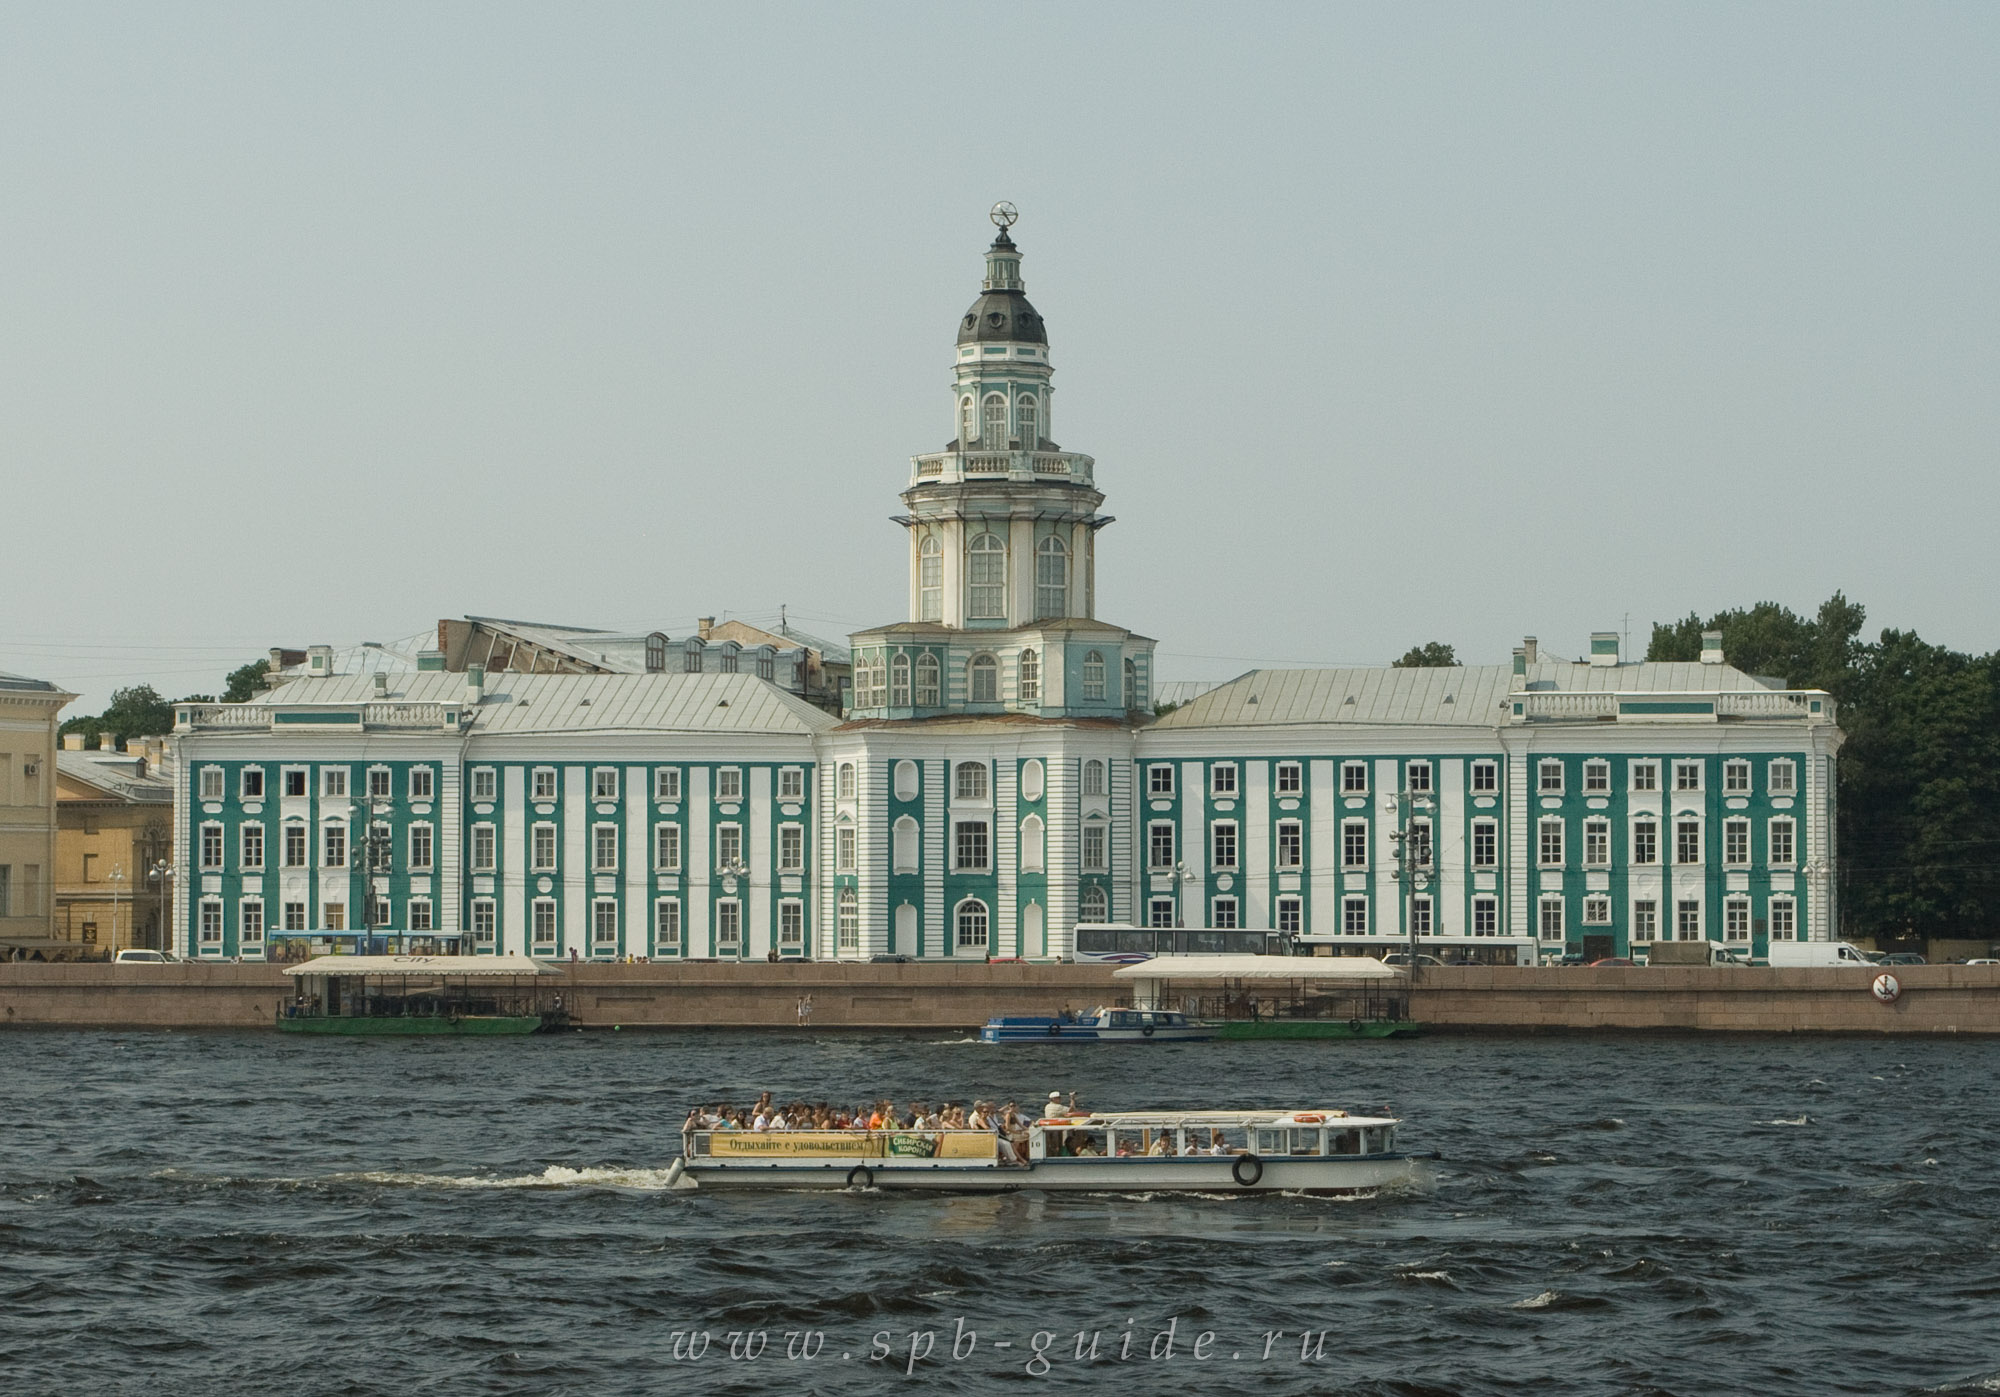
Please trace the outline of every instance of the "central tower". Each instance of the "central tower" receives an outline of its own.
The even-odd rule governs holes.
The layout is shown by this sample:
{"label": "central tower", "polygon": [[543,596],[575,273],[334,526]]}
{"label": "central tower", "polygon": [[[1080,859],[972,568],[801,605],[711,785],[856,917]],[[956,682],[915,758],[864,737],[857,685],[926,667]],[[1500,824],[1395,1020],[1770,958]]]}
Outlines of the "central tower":
{"label": "central tower", "polygon": [[1013,712],[1046,717],[1119,716],[1147,707],[1152,642],[1096,620],[1096,535],[1111,519],[1101,513],[1092,457],[1062,450],[1052,438],[1052,370],[1045,321],[1027,299],[1021,275],[1022,253],[1009,234],[1016,212],[1003,202],[990,215],[1000,229],[986,253],[981,293],[958,322],[951,403],[953,437],[941,451],[915,456],[899,522],[908,536],[908,621],[853,635],[855,715],[886,718]]}

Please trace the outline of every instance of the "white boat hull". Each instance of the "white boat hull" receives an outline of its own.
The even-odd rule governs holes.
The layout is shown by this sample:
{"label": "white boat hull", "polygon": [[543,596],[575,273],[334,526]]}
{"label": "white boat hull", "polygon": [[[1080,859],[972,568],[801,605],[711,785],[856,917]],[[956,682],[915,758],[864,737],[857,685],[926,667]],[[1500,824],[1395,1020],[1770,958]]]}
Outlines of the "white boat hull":
{"label": "white boat hull", "polygon": [[1237,1156],[1167,1156],[1052,1158],[1021,1166],[999,1166],[988,1162],[850,1157],[714,1162],[699,1159],[684,1162],[681,1186],[721,1189],[824,1189],[871,1188],[887,1191],[925,1191],[971,1193],[1008,1193],[1026,1191],[1139,1193],[1144,1192],[1356,1194],[1413,1183],[1420,1177],[1423,1161],[1405,1153],[1332,1159]]}

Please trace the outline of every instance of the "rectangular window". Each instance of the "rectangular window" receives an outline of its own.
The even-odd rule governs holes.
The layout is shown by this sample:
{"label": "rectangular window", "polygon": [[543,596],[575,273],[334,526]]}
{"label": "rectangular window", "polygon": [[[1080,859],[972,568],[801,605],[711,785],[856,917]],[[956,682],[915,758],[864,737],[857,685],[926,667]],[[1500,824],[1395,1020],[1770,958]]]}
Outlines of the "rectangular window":
{"label": "rectangular window", "polygon": [[1684,820],[1676,823],[1676,864],[1697,864],[1702,861],[1701,844],[1701,828],[1698,821]]}
{"label": "rectangular window", "polygon": [[1590,867],[1608,867],[1611,861],[1610,846],[1610,825],[1608,820],[1600,819],[1585,820],[1583,829],[1584,839],[1584,864]]}
{"label": "rectangular window", "polygon": [[778,943],[780,948],[796,950],[804,946],[804,926],[803,903],[796,900],[780,901],[778,908]]}
{"label": "rectangular window", "polygon": [[960,821],[955,824],[955,868],[961,870],[984,870],[989,866],[988,827],[986,821]]}
{"label": "rectangular window", "polygon": [[496,916],[494,899],[480,898],[471,902],[471,927],[476,945],[491,946],[495,943]]}
{"label": "rectangular window", "polygon": [[220,947],[223,936],[223,908],[220,900],[202,900],[199,910],[199,938],[203,947]]}
{"label": "rectangular window", "polygon": [[1368,905],[1365,898],[1357,897],[1350,897],[1343,900],[1342,926],[1345,935],[1365,935],[1368,931]]}
{"label": "rectangular window", "polygon": [[1724,903],[1724,940],[1731,942],[1747,942],[1750,938],[1750,903],[1745,899],[1730,899]]}
{"label": "rectangular window", "polygon": [[1690,899],[1677,902],[1677,938],[1681,940],[1698,940],[1703,939],[1701,920],[1701,903],[1697,900]]}
{"label": "rectangular window", "polygon": [[433,931],[433,904],[427,899],[412,899],[408,905],[408,929],[412,931]]}
{"label": "rectangular window", "polygon": [[716,905],[717,950],[719,955],[740,955],[742,950],[742,926],[741,903],[734,900],[721,900]]}
{"label": "rectangular window", "polygon": [[491,824],[474,824],[471,833],[471,869],[475,872],[491,872],[496,868],[495,849],[495,827]]}
{"label": "rectangular window", "polygon": [[667,899],[656,902],[654,912],[655,954],[678,954],[682,945],[681,903],[677,900]]}
{"label": "rectangular window", "polygon": [[340,798],[348,794],[348,770],[343,767],[322,768],[321,777],[321,793],[323,797]]}
{"label": "rectangular window", "polygon": [[1610,762],[1603,760],[1592,760],[1585,762],[1583,769],[1584,790],[1586,794],[1606,794],[1610,788]]}
{"label": "rectangular window", "polygon": [[264,827],[260,824],[245,824],[240,831],[240,848],[241,866],[244,871],[258,871],[264,868]]}
{"label": "rectangular window", "polygon": [[1497,794],[1498,782],[1498,764],[1491,761],[1474,761],[1471,766],[1471,789],[1474,794]]}
{"label": "rectangular window", "polygon": [[616,768],[599,767],[594,769],[592,775],[593,784],[592,799],[600,801],[614,801],[618,798],[619,784],[619,774]]}
{"label": "rectangular window", "polygon": [[1225,822],[1214,825],[1211,831],[1212,855],[1212,867],[1219,871],[1236,869],[1238,852],[1237,825]]}
{"label": "rectangular window", "polygon": [[322,923],[325,929],[331,931],[342,931],[346,929],[346,908],[344,903],[329,901],[322,906]]}
{"label": "rectangular window", "polygon": [[1275,790],[1278,795],[1296,795],[1302,792],[1302,768],[1299,762],[1282,762],[1276,765],[1275,780]]}
{"label": "rectangular window", "polygon": [[1175,925],[1174,902],[1168,898],[1155,898],[1150,900],[1148,908],[1148,925],[1153,928],[1171,928]]}
{"label": "rectangular window", "polygon": [[1789,866],[1795,862],[1794,834],[1795,826],[1791,819],[1773,819],[1769,826],[1769,862],[1774,866]]}
{"label": "rectangular window", "polygon": [[1342,830],[1342,865],[1348,868],[1366,868],[1368,864],[1368,827],[1365,822],[1356,820],[1344,823]]}
{"label": "rectangular window", "polygon": [[1564,825],[1560,819],[1546,819],[1539,823],[1538,860],[1541,867],[1561,867],[1564,862]]}
{"label": "rectangular window", "polygon": [[1771,761],[1768,771],[1769,794],[1773,796],[1788,796],[1794,794],[1796,789],[1796,765],[1789,758]]}
{"label": "rectangular window", "polygon": [[557,938],[557,909],[554,899],[536,899],[531,906],[532,943],[538,953],[550,953],[555,949]]}
{"label": "rectangular window", "polygon": [[1769,915],[1770,937],[1777,940],[1790,940],[1795,938],[1795,904],[1791,899],[1773,898],[1769,904]]}
{"label": "rectangular window", "polygon": [[302,767],[283,770],[284,795],[288,797],[304,797],[308,794],[307,773]]}
{"label": "rectangular window", "polygon": [[843,824],[836,828],[836,869],[841,872],[852,872],[856,867],[856,855],[857,834],[853,825]]}
{"label": "rectangular window", "polygon": [[1564,904],[1558,899],[1544,899],[1539,905],[1539,936],[1544,941],[1562,941],[1565,934]]}
{"label": "rectangular window", "polygon": [[373,767],[367,772],[368,784],[368,797],[372,800],[387,800],[393,797],[393,773],[387,768]]}
{"label": "rectangular window", "polygon": [[1636,865],[1656,865],[1659,859],[1658,837],[1659,829],[1657,821],[1649,818],[1635,821],[1633,825],[1633,835],[1632,862]]}
{"label": "rectangular window", "polygon": [[592,916],[592,950],[595,955],[615,952],[618,940],[618,903],[613,899],[598,899],[593,901]]}
{"label": "rectangular window", "polygon": [[1285,896],[1277,899],[1276,906],[1276,928],[1280,933],[1291,934],[1299,934],[1303,931],[1302,900],[1295,896]]}
{"label": "rectangular window", "polygon": [[307,829],[303,824],[291,823],[283,828],[283,861],[286,868],[302,868],[307,866],[308,860]]}
{"label": "rectangular window", "polygon": [[288,931],[301,931],[306,929],[306,904],[301,901],[290,901],[283,904],[283,912],[284,928]]}
{"label": "rectangular window", "polygon": [[664,824],[655,827],[655,869],[666,872],[678,872],[681,867],[681,830],[678,825]]}
{"label": "rectangular window", "polygon": [[1107,827],[1103,822],[1093,821],[1083,825],[1081,845],[1081,869],[1090,872],[1103,872],[1108,870]]}
{"label": "rectangular window", "polygon": [[1406,837],[1409,864],[1414,868],[1427,869],[1433,865],[1433,854],[1432,825],[1427,821],[1413,821],[1407,826]]}
{"label": "rectangular window", "polygon": [[1295,820],[1278,821],[1276,828],[1276,866],[1282,869],[1296,869],[1302,866],[1302,823]]}
{"label": "rectangular window", "polygon": [[1471,827],[1471,863],[1474,868],[1489,868],[1497,866],[1497,824],[1489,820],[1474,821]]}
{"label": "rectangular window", "polygon": [[1659,765],[1655,760],[1633,761],[1630,768],[1631,776],[1631,789],[1635,792],[1653,792],[1659,790]]}
{"label": "rectangular window", "polygon": [[372,920],[368,925],[373,928],[386,928],[392,926],[394,921],[390,899],[386,897],[378,897],[371,902],[364,902],[364,908],[372,908]]}
{"label": "rectangular window", "polygon": [[619,826],[608,823],[599,823],[593,826],[592,855],[592,867],[595,872],[615,871],[618,866]]}
{"label": "rectangular window", "polygon": [[1498,935],[1497,898],[1484,896],[1474,898],[1472,906],[1472,934],[1476,936],[1491,937]]}
{"label": "rectangular window", "polygon": [[1432,790],[1432,765],[1427,761],[1407,763],[1406,772],[1406,789],[1413,794],[1429,794]]}
{"label": "rectangular window", "polygon": [[245,943],[261,943],[264,937],[264,907],[261,900],[245,900],[240,906],[241,930],[241,940]]}
{"label": "rectangular window", "polygon": [[1724,763],[1723,771],[1724,779],[1724,790],[1726,794],[1748,794],[1751,789],[1751,764],[1744,760],[1731,760]]}
{"label": "rectangular window", "polygon": [[1431,935],[1433,923],[1433,908],[1432,899],[1427,896],[1416,896],[1411,899],[1410,908],[1410,925],[1412,933],[1418,936]]}
{"label": "rectangular window", "polygon": [[240,795],[245,800],[261,799],[264,794],[264,770],[260,767],[247,767],[240,772]]}
{"label": "rectangular window", "polygon": [[804,770],[798,767],[788,767],[779,769],[777,776],[777,799],[793,801],[802,800],[804,796]]}
{"label": "rectangular window", "polygon": [[409,866],[412,871],[429,871],[433,866],[433,826],[426,824],[415,824],[409,828]]}
{"label": "rectangular window", "polygon": [[779,825],[779,855],[778,864],[781,872],[792,873],[802,872],[804,867],[804,828],[801,824],[787,823]]}
{"label": "rectangular window", "polygon": [[478,767],[471,771],[471,799],[478,802],[490,802],[497,799],[497,770],[491,767]]}
{"label": "rectangular window", "polygon": [[221,869],[224,865],[224,828],[218,824],[206,824],[201,827],[199,846],[199,864],[202,869]]}
{"label": "rectangular window", "polygon": [[1564,764],[1558,759],[1545,759],[1538,764],[1538,792],[1543,795],[1561,795],[1564,790]]}
{"label": "rectangular window", "polygon": [[204,801],[220,801],[224,798],[225,786],[225,771],[220,767],[203,767],[200,773],[200,799]]}
{"label": "rectangular window", "polygon": [[1158,798],[1172,798],[1175,789],[1174,776],[1174,766],[1166,764],[1158,764],[1148,768],[1148,795]]}
{"label": "rectangular window", "polygon": [[1365,762],[1345,762],[1342,766],[1341,787],[1343,794],[1365,794],[1368,788],[1367,779],[1367,766]]}
{"label": "rectangular window", "polygon": [[1608,897],[1600,895],[1585,896],[1582,905],[1582,919],[1584,924],[1599,926],[1609,925],[1611,921],[1611,903]]}
{"label": "rectangular window", "polygon": [[1214,900],[1211,925],[1218,929],[1235,929],[1239,927],[1238,912],[1238,900],[1234,897],[1219,897]]}
{"label": "rectangular window", "polygon": [[741,799],[742,791],[742,769],[735,767],[724,767],[716,770],[716,800],[721,801],[736,801]]}
{"label": "rectangular window", "polygon": [[740,825],[724,824],[715,827],[717,868],[724,869],[742,865],[742,831]]}
{"label": "rectangular window", "polygon": [[1695,761],[1676,761],[1674,767],[1675,790],[1685,792],[1702,790],[1702,763]]}
{"label": "rectangular window", "polygon": [[552,823],[536,823],[530,829],[530,869],[536,872],[551,872],[557,868],[557,827]]}
{"label": "rectangular window", "polygon": [[340,824],[330,824],[323,828],[323,853],[322,866],[329,868],[345,867],[347,863],[347,827]]}
{"label": "rectangular window", "polygon": [[412,768],[408,775],[409,787],[409,798],[413,801],[428,801],[434,799],[434,772],[429,767]]}
{"label": "rectangular window", "polygon": [[654,798],[661,802],[678,802],[681,798],[681,773],[680,768],[665,767],[654,769]]}
{"label": "rectangular window", "polygon": [[854,889],[848,888],[841,891],[837,904],[836,927],[837,951],[859,950],[859,919],[858,898]]}
{"label": "rectangular window", "polygon": [[532,770],[530,779],[531,789],[531,799],[537,802],[553,802],[557,797],[557,770],[552,767],[537,767]]}
{"label": "rectangular window", "polygon": [[1211,790],[1214,797],[1219,799],[1235,797],[1238,793],[1238,768],[1233,765],[1216,765],[1211,770]]}
{"label": "rectangular window", "polygon": [[1724,864],[1730,866],[1747,866],[1750,861],[1750,822],[1746,819],[1729,819],[1724,822]]}
{"label": "rectangular window", "polygon": [[1650,942],[1656,938],[1658,931],[1658,905],[1655,899],[1634,900],[1630,937],[1633,942]]}
{"label": "rectangular window", "polygon": [[1176,834],[1174,825],[1167,822],[1153,822],[1148,829],[1149,852],[1148,867],[1154,869],[1170,869],[1176,861]]}

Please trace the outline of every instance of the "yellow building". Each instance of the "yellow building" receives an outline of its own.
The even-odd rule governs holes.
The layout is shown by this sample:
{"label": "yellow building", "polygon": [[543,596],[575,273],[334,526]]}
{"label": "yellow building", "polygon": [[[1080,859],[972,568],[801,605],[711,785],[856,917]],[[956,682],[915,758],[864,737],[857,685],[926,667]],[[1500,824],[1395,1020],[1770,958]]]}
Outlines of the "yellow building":
{"label": "yellow building", "polygon": [[166,740],[131,738],[121,753],[106,736],[97,750],[85,750],[82,734],[68,734],[58,758],[55,936],[62,945],[54,954],[74,958],[105,957],[124,947],[169,948],[167,859],[171,848],[172,782],[160,770]]}
{"label": "yellow building", "polygon": [[47,955],[57,948],[48,879],[56,863],[56,741],[59,711],[76,696],[48,682],[0,672],[0,956]]}

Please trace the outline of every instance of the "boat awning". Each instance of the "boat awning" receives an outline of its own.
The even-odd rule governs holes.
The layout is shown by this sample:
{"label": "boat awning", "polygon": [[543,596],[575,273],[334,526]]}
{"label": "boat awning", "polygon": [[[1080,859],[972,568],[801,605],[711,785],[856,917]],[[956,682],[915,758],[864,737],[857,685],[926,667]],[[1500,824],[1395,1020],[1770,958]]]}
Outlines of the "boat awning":
{"label": "boat awning", "polygon": [[1376,980],[1400,978],[1402,972],[1372,957],[1320,956],[1206,955],[1192,954],[1159,956],[1116,969],[1114,977],[1123,980],[1227,980],[1250,979],[1279,980]]}
{"label": "boat awning", "polygon": [[381,976],[414,975],[464,977],[517,977],[557,973],[555,966],[526,956],[404,955],[328,955],[285,968],[287,976]]}

